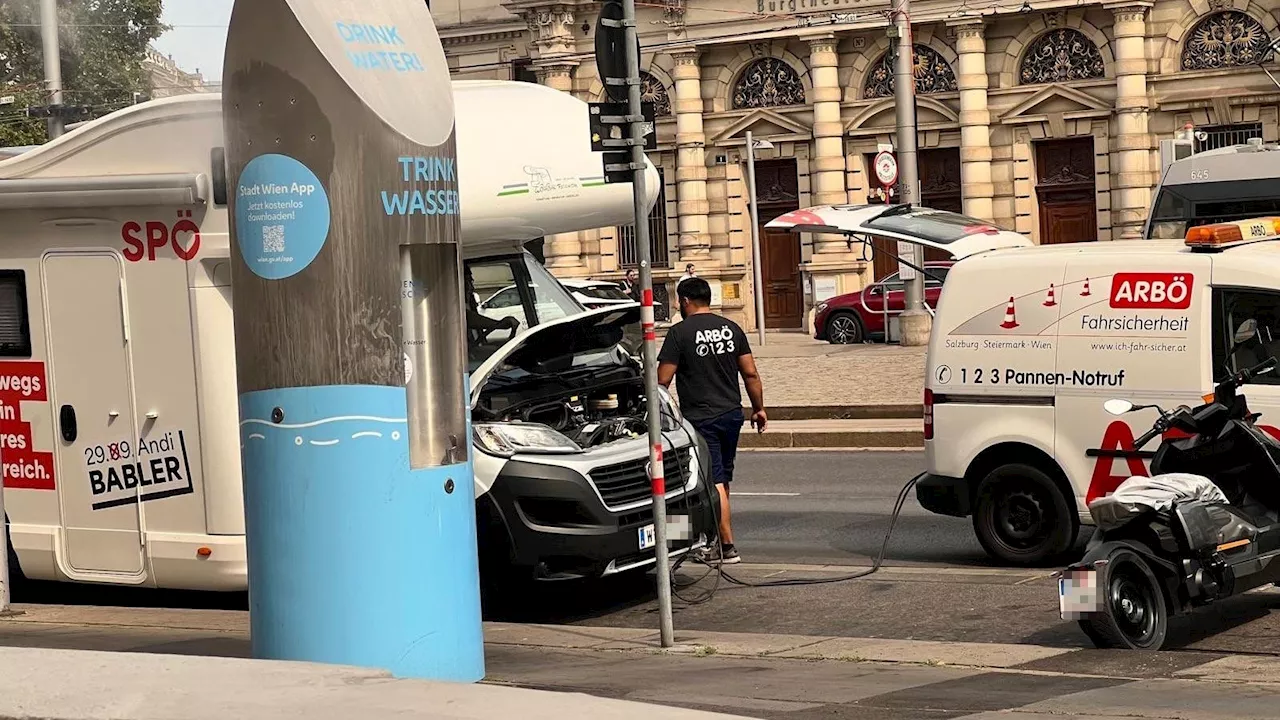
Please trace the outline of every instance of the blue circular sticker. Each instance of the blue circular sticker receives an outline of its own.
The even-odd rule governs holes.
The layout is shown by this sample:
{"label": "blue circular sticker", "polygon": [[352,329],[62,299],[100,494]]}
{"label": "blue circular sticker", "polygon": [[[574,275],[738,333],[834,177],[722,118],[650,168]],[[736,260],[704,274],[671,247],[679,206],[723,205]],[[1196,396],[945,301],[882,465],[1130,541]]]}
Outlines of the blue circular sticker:
{"label": "blue circular sticker", "polygon": [[326,193],[316,175],[298,160],[280,154],[267,154],[253,158],[244,169],[238,182],[236,211],[237,241],[241,255],[251,271],[265,279],[278,280],[298,274],[315,259],[325,244],[330,226],[331,212]]}

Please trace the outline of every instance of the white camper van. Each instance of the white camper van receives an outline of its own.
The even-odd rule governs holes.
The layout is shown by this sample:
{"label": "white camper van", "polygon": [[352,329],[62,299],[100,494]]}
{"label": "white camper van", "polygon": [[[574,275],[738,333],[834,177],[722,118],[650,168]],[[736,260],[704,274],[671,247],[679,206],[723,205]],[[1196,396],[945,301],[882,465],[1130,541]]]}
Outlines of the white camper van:
{"label": "white camper van", "polygon": [[[0,163],[0,453],[11,547],[21,573],[29,578],[207,590],[243,590],[247,583],[238,421],[220,96],[195,95],[134,105]],[[520,305],[516,330],[469,327],[477,501],[481,544],[487,560],[544,578],[593,576],[649,566],[653,559],[642,378],[638,364],[623,342],[625,324],[638,322],[638,305],[586,312],[521,245],[541,236],[629,222],[633,213],[631,186],[603,184],[600,156],[589,151],[586,105],[567,94],[524,82],[455,82],[465,271],[476,295],[515,286]],[[691,515],[692,537],[672,544],[677,555],[714,528],[714,510],[700,491],[706,450],[667,397],[668,478],[670,512]],[[495,108],[518,108],[523,118],[519,135]]]}
{"label": "white camper van", "polygon": [[[1183,239],[1066,244],[1032,247],[1029,240],[978,221],[930,210],[880,206],[868,208],[809,208],[776,219],[776,227],[888,237],[953,251],[958,261],[948,275],[933,321],[925,378],[924,421],[927,473],[917,483],[917,497],[926,510],[973,519],[976,534],[989,555],[1011,564],[1038,565],[1072,548],[1082,524],[1092,523],[1087,503],[1112,491],[1129,476],[1146,475],[1155,445],[1135,449],[1134,441],[1153,426],[1154,409],[1113,417],[1103,410],[1105,400],[1117,397],[1139,404],[1196,405],[1226,373],[1258,364],[1252,348],[1227,356],[1234,329],[1247,319],[1256,319],[1270,353],[1280,353],[1280,218],[1265,218],[1190,228]],[[1245,389],[1251,409],[1262,414],[1259,425],[1280,438],[1280,375],[1256,377]]]}

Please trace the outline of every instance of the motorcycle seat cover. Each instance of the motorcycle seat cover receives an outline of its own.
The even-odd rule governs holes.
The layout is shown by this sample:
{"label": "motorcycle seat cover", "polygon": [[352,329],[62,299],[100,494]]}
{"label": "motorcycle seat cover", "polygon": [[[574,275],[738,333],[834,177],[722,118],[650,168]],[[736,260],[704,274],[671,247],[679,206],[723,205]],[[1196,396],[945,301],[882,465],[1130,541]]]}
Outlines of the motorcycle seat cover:
{"label": "motorcycle seat cover", "polygon": [[1112,494],[1097,499],[1089,504],[1089,511],[1098,527],[1104,530],[1113,529],[1149,512],[1170,512],[1176,504],[1197,501],[1213,503],[1229,504],[1227,497],[1218,486],[1204,476],[1185,473],[1167,473],[1150,477],[1134,476],[1124,481]]}

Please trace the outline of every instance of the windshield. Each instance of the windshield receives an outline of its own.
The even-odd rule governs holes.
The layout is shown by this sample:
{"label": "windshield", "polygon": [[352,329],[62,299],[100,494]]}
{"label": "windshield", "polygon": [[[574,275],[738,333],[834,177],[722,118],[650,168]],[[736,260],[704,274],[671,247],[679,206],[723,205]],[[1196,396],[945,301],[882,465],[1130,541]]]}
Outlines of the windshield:
{"label": "windshield", "polygon": [[1158,191],[1147,236],[1150,239],[1182,239],[1190,227],[1220,222],[1239,220],[1280,213],[1280,178],[1261,178],[1256,180],[1182,184],[1162,187]]}
{"label": "windshield", "polygon": [[589,298],[611,300],[621,300],[628,301],[632,299],[619,287],[611,284],[607,285],[593,285],[576,288],[577,292]]}
{"label": "windshield", "polygon": [[552,320],[579,313],[585,310],[543,266],[526,253],[516,255],[479,258],[465,262],[464,276],[467,307],[467,336],[469,372],[473,372],[487,359],[522,330]]}

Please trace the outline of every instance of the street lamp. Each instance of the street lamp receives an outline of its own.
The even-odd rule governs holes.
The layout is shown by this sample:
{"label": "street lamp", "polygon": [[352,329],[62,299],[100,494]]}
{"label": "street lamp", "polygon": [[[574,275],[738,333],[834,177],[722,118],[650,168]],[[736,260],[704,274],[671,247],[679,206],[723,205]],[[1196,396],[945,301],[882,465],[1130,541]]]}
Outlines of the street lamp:
{"label": "street lamp", "polygon": [[759,149],[773,149],[772,143],[766,140],[754,140],[751,131],[747,131],[746,137],[748,164],[748,178],[750,189],[751,236],[752,242],[757,336],[759,345],[764,345],[764,290],[762,282],[762,258],[759,231],[758,206],[755,173],[755,159],[754,150]]}

